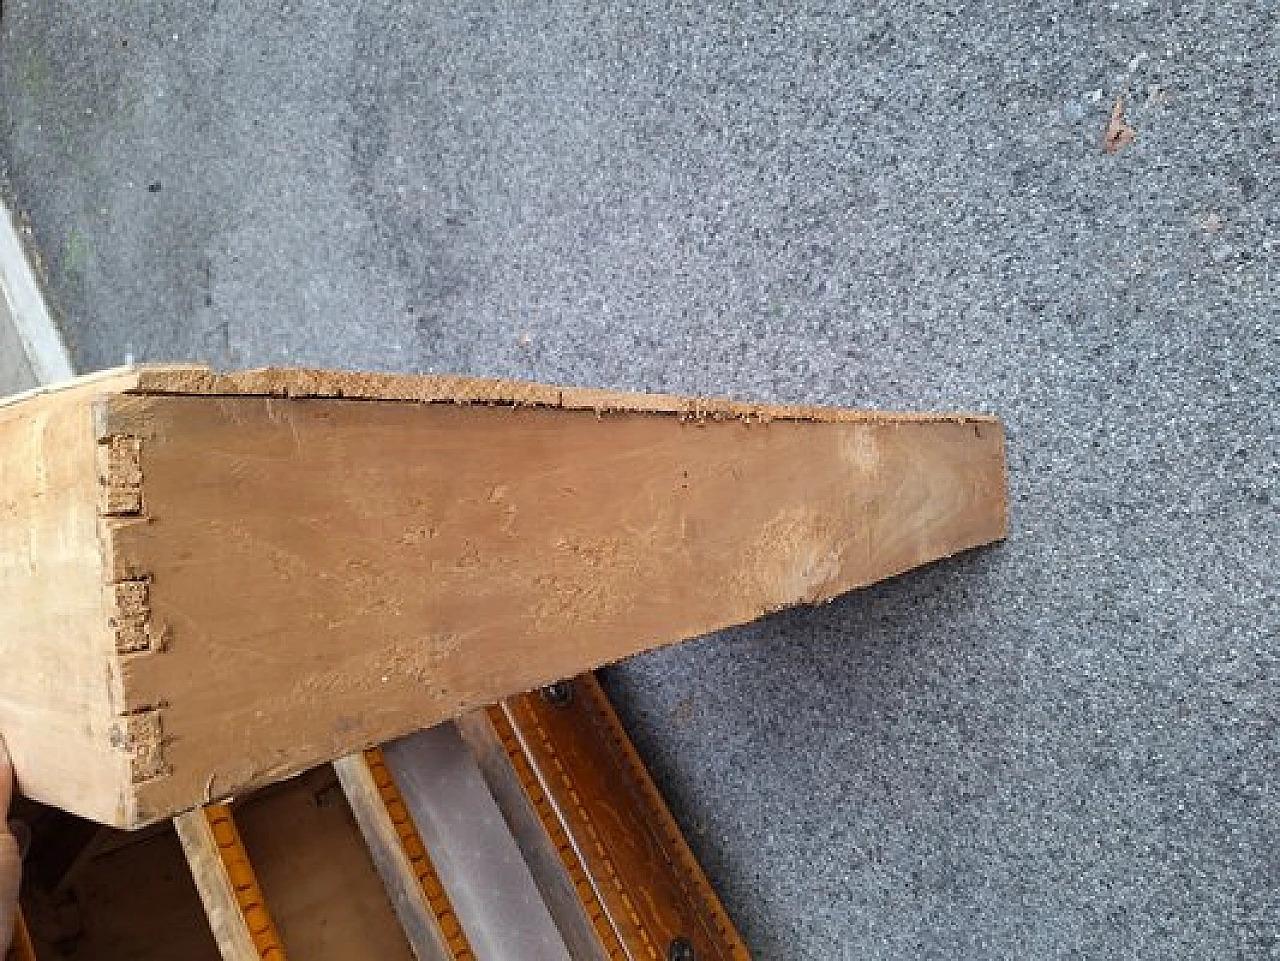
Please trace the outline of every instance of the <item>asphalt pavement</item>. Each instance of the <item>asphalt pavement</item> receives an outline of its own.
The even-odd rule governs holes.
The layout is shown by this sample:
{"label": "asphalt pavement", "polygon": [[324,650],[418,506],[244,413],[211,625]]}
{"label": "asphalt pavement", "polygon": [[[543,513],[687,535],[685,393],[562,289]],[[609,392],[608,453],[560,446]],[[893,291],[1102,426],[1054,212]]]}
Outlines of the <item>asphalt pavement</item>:
{"label": "asphalt pavement", "polygon": [[979,410],[1002,416],[1009,431],[1013,528],[1009,540],[832,602],[636,659],[608,672],[609,688],[707,870],[760,959],[1280,959],[1280,617],[1277,613],[1280,171],[1280,32],[1275,5],[1227,0],[817,4],[285,2],[4,2],[0,30],[0,156],[7,200],[31,220],[51,300],[81,371],[137,360],[200,360],[219,366],[295,364],[480,374],[607,387],[896,409]]}

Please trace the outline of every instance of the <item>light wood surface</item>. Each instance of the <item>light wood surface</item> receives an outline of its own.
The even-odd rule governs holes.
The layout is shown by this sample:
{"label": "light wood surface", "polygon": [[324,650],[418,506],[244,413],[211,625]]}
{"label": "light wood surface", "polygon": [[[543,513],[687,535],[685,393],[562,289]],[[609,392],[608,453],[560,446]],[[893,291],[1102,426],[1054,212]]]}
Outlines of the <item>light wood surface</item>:
{"label": "light wood surface", "polygon": [[22,793],[107,823],[128,823],[134,815],[126,747],[128,722],[117,710],[120,678],[115,666],[100,528],[100,495],[92,403],[103,391],[129,385],[132,377],[110,377],[52,392],[31,392],[24,401],[0,405],[0,728],[13,759]]}
{"label": "light wood surface", "polygon": [[[83,679],[80,706],[0,680],[0,721],[16,730],[19,775],[39,798],[111,823],[137,825],[271,781],[512,695],[650,648],[747,621],[791,604],[813,603],[1005,535],[1003,430],[989,418],[785,408],[455,378],[270,371],[218,376],[198,368],[139,369],[0,406],[0,433],[7,423],[26,456],[0,458],[20,494],[0,520],[0,545],[20,550],[33,515],[50,530],[37,563],[0,567],[0,643],[17,648],[12,625],[36,639],[28,678],[61,669]],[[63,766],[39,749],[56,737],[75,746]],[[48,712],[49,725],[26,725],[23,712]],[[64,608],[75,609],[69,646]],[[54,429],[58,443],[32,443]],[[56,473],[56,489],[34,489]]]}
{"label": "light wood surface", "polygon": [[[241,878],[233,879],[227,857],[224,853],[225,841],[221,843],[215,834],[213,824],[204,809],[196,809],[174,819],[174,825],[216,943],[224,961],[264,961],[245,912],[246,891],[251,891],[252,904],[263,927],[269,926],[272,940],[275,934],[250,868],[244,860],[237,837],[235,863]],[[282,951],[276,950],[271,961],[284,961]]]}

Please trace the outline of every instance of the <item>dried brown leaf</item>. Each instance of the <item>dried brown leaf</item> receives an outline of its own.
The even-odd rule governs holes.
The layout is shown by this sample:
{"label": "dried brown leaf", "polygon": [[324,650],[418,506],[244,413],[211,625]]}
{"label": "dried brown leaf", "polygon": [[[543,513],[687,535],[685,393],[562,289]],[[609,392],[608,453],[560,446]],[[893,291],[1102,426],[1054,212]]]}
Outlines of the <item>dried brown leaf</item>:
{"label": "dried brown leaf", "polygon": [[1118,93],[1115,99],[1110,119],[1104,133],[1103,142],[1103,150],[1110,154],[1116,153],[1135,141],[1136,132],[1126,121],[1124,114],[1124,93]]}

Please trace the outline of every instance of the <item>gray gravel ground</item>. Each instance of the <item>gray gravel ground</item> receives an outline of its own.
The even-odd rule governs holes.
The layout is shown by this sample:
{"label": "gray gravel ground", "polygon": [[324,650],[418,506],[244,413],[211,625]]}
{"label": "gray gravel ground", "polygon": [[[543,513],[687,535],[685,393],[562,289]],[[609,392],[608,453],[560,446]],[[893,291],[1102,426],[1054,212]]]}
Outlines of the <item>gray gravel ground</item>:
{"label": "gray gravel ground", "polygon": [[[405,370],[446,370],[616,387],[897,408],[977,409],[999,413],[1009,427],[1015,526],[1008,542],[831,603],[632,661],[608,677],[630,727],[759,959],[1280,959],[1280,644],[1276,589],[1280,327],[1277,306],[1280,32],[1274,5],[1260,2],[869,2],[848,7],[627,3],[151,2],[5,0],[0,36],[0,160],[46,254],[51,294],[82,370],[137,359],[195,358],[221,365],[305,363]],[[1137,141],[1114,155],[1100,149],[1114,95],[1122,90]]]}

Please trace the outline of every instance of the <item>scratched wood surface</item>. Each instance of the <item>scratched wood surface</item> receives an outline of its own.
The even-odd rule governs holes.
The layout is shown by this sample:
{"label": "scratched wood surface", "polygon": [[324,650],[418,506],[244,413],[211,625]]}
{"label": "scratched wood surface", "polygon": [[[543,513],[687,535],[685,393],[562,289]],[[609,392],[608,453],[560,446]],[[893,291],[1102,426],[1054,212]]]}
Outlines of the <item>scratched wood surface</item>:
{"label": "scratched wood surface", "polygon": [[118,715],[118,674],[112,673],[114,650],[100,536],[100,488],[91,404],[103,391],[128,387],[133,378],[114,376],[55,392],[26,395],[26,400],[0,405],[0,664],[0,730],[12,755],[22,793],[110,824],[131,821],[131,790],[128,756],[119,749],[126,721]]}
{"label": "scratched wood surface", "polygon": [[[0,578],[1,611],[37,650],[61,644],[67,631],[84,638],[75,670],[98,681],[84,701],[98,739],[56,761],[33,749],[48,739],[17,724],[19,776],[42,799],[115,824],[138,825],[257,786],[509,696],[650,648],[747,621],[788,605],[812,603],[1005,535],[1003,432],[992,418],[788,408],[449,378],[269,371],[226,376],[179,368],[126,372],[61,393],[36,394],[0,407],[24,437],[54,408],[66,408],[62,453],[33,447],[31,477],[49,476],[65,460],[64,500],[25,494],[0,519],[0,542],[22,542],[33,515],[71,537],[79,563],[69,596],[53,587],[58,553],[42,543],[34,567],[11,565]],[[49,710],[53,731],[76,728],[56,699],[32,706],[26,693],[0,680],[0,711]],[[24,587],[54,598],[38,615],[12,613]]]}

